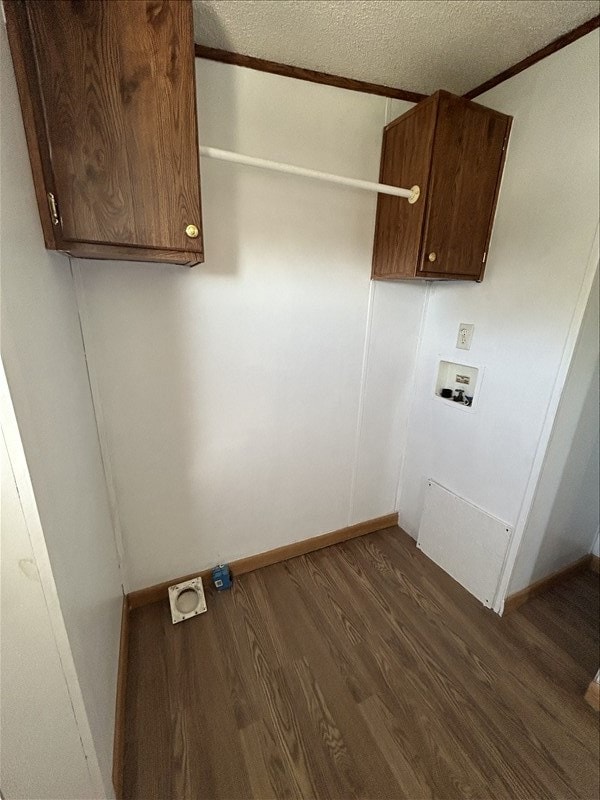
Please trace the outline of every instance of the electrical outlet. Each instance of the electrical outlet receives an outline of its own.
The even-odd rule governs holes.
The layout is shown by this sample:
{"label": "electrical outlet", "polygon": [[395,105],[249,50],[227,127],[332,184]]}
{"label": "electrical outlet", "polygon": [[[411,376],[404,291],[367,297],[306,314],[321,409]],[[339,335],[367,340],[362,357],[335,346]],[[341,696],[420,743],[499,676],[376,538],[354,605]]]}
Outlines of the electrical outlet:
{"label": "electrical outlet", "polygon": [[459,349],[470,350],[474,329],[474,324],[470,324],[460,323],[458,333],[456,347]]}

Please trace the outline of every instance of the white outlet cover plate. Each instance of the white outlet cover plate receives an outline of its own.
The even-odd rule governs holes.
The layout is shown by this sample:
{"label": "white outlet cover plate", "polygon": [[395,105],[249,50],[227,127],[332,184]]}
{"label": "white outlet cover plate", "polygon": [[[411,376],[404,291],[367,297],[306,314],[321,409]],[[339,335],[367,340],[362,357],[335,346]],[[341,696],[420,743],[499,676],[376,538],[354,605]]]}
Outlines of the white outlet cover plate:
{"label": "white outlet cover plate", "polygon": [[474,329],[474,324],[460,323],[458,331],[456,347],[463,350],[470,350]]}
{"label": "white outlet cover plate", "polygon": [[[202,578],[199,576],[190,580],[168,587],[169,599],[173,625],[207,611],[207,608],[202,581]],[[189,606],[182,607],[178,602],[184,593],[194,600],[193,594],[195,594],[195,601]]]}

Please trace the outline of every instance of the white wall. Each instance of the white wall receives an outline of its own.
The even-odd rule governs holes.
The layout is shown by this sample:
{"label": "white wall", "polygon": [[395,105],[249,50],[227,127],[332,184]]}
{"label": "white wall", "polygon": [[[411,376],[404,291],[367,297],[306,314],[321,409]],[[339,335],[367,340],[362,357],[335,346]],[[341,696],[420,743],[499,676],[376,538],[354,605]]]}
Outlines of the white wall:
{"label": "white wall", "polygon": [[[104,795],[92,747],[89,761],[82,741],[89,737],[82,701],[67,677],[70,654],[43,538],[26,469],[23,474],[24,457],[2,370],[0,374],[1,468],[1,582],[0,697],[2,772],[1,776],[2,796],[8,800],[21,800],[25,798],[72,798],[76,800]],[[83,720],[77,718],[76,709],[83,710]],[[15,460],[15,467],[11,462],[9,447]]]}
{"label": "white wall", "polygon": [[[513,526],[519,517],[550,402],[582,288],[589,276],[590,259],[598,218],[598,31],[580,40],[481,96],[477,101],[515,116],[484,283],[480,284],[433,284],[430,289],[421,343],[400,501],[400,525],[416,537],[422,510],[424,481],[429,477]],[[471,414],[433,398],[433,387],[440,357],[485,368],[478,403]],[[476,324],[472,347],[468,353],[454,348],[460,322]]]}
{"label": "white wall", "polygon": [[[394,511],[424,286],[369,284],[376,197],[370,193],[203,159],[202,170],[206,263],[193,269],[126,263],[77,262],[85,340],[103,417],[127,558],[131,590]],[[201,143],[347,175],[377,180],[386,99],[206,61],[197,61]],[[397,104],[398,114],[409,104]]]}
{"label": "white wall", "polygon": [[599,396],[598,388],[599,316],[598,279],[596,275],[558,411],[522,544],[511,580],[510,591],[515,592],[573,562],[590,552],[598,530],[599,520]]}
{"label": "white wall", "polygon": [[0,49],[2,85],[1,110],[1,204],[2,356],[15,408],[63,614],[107,793],[111,793],[110,782],[116,675],[122,594],[118,562],[98,443],[72,278],[67,257],[44,249],[13,70],[4,25],[0,25]]}
{"label": "white wall", "polygon": [[54,638],[36,563],[30,542],[6,448],[2,438],[2,583],[1,611],[2,629],[1,653],[2,671],[0,676],[2,739],[2,789],[4,798],[79,798],[92,796],[93,792],[85,758]]}

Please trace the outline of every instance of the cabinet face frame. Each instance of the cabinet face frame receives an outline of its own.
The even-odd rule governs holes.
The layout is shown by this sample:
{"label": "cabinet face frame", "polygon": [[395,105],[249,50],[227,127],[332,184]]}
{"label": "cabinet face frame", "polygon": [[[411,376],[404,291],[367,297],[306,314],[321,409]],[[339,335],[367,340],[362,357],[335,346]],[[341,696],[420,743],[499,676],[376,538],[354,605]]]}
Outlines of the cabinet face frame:
{"label": "cabinet face frame", "polygon": [[[392,271],[382,271],[382,263],[390,262],[390,245],[382,242],[382,234],[385,223],[382,212],[389,198],[378,195],[373,255],[372,278],[378,280],[442,280],[447,281],[462,280],[482,282],[483,278],[508,146],[512,117],[440,90],[429,98],[419,103],[384,128],[380,174],[380,182],[398,185],[411,185],[419,182],[420,175],[410,172],[389,180],[389,137],[395,126],[404,124],[417,109],[424,108],[430,103],[435,104],[435,117],[432,133],[426,124],[422,133],[428,140],[428,165],[425,179],[421,185],[421,199],[413,206],[400,206],[403,218],[412,215],[415,220],[416,205],[423,204],[419,213],[421,222],[418,233],[412,232],[414,237],[418,236],[418,257],[409,263],[397,261]],[[504,134],[488,220],[486,225],[481,267],[478,273],[442,272],[433,268],[427,269],[426,248],[430,215],[434,206],[441,199],[433,196],[434,164],[441,107],[452,100],[459,100],[469,107],[482,110],[489,116],[494,116],[504,123]],[[411,229],[406,226],[405,231],[411,236]],[[388,239],[393,235],[387,230]]]}
{"label": "cabinet face frame", "polygon": [[34,56],[29,35],[29,29],[25,4],[19,0],[9,0],[4,6],[8,37],[15,74],[35,191],[46,249],[63,250],[64,246],[60,225],[53,225],[48,198],[48,193],[56,194],[50,158],[50,153],[43,116]]}
{"label": "cabinet face frame", "polygon": [[431,171],[431,151],[434,143],[437,118],[438,97],[434,95],[419,103],[384,128],[379,182],[400,187],[418,184],[421,190],[420,199],[414,204],[410,204],[403,198],[378,193],[372,267],[373,277],[384,280],[414,277],[415,265],[420,258],[422,233],[426,219],[428,190]]}
{"label": "cabinet face frame", "polygon": [[[198,139],[197,128],[196,93],[194,88],[193,97],[194,153],[190,155],[190,161],[196,163],[199,215],[199,219],[189,221],[197,224],[200,233],[189,249],[131,244],[115,241],[94,241],[64,238],[61,224],[54,224],[49,199],[49,193],[59,202],[59,213],[61,199],[57,194],[56,185],[51,157],[51,147],[47,131],[32,34],[26,0],[7,0],[4,4],[8,38],[13,62],[39,214],[46,248],[83,258],[151,261],[191,266],[204,261],[202,230]],[[194,80],[195,72],[195,61],[193,36],[190,32],[189,48]],[[149,164],[147,169],[152,170],[153,165]],[[191,5],[189,11],[191,21]]]}

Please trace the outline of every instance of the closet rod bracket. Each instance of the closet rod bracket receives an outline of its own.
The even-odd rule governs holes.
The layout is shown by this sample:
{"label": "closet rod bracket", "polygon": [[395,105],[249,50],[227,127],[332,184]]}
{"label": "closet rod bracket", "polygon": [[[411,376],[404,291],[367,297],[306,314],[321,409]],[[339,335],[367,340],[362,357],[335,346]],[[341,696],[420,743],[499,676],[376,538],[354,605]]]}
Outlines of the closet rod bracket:
{"label": "closet rod bracket", "polygon": [[417,202],[420,196],[420,187],[417,185],[413,185],[410,190],[411,194],[408,198],[408,203],[413,204]]}

